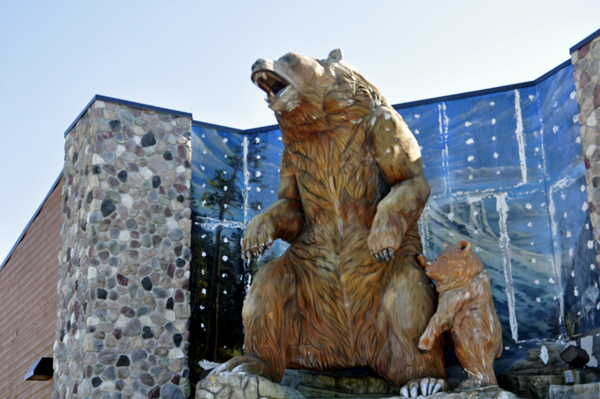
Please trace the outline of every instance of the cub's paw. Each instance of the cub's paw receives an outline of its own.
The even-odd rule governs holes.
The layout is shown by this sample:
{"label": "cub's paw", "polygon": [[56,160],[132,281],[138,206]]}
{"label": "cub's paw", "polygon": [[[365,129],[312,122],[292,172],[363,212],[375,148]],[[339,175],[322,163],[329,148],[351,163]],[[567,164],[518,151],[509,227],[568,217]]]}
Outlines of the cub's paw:
{"label": "cub's paw", "polygon": [[275,233],[275,228],[272,222],[266,218],[262,217],[262,215],[259,215],[251,220],[247,228],[242,241],[242,258],[245,260],[256,259],[260,256],[273,244]]}
{"label": "cub's paw", "polygon": [[267,364],[260,358],[252,356],[239,356],[231,359],[211,371],[206,378],[214,377],[222,373],[231,372],[237,373],[238,372],[245,372],[261,376],[266,378],[270,378]]}
{"label": "cub's paw", "polygon": [[429,334],[423,334],[420,339],[418,344],[418,348],[425,351],[430,351],[433,347],[435,343],[435,338],[430,336]]}
{"label": "cub's paw", "polygon": [[420,379],[416,379],[411,381],[401,388],[401,397],[406,398],[416,398],[420,396],[425,397],[434,395],[442,390],[448,390],[449,385],[444,379],[432,378],[422,378]]}

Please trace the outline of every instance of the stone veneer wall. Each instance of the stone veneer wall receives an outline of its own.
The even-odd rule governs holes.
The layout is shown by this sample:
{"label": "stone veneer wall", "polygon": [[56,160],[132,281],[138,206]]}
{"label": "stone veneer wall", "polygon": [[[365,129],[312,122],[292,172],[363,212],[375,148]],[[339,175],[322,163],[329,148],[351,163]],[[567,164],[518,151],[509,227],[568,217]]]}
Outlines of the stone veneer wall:
{"label": "stone veneer wall", "polygon": [[53,398],[182,398],[189,395],[188,362],[190,299],[189,289],[191,225],[190,192],[191,170],[191,117],[160,112],[96,100],[66,135],[64,171],[62,245],[59,255],[58,314],[55,344]]}
{"label": "stone veneer wall", "polygon": [[599,69],[600,59],[600,35],[572,53],[572,63],[574,67],[574,78],[576,89],[576,98],[579,104],[580,112],[578,116],[582,141],[582,149],[584,154],[586,167],[585,175],[587,186],[587,194],[590,205],[590,216],[593,229],[593,233],[598,253],[596,260],[600,263],[600,73]]}

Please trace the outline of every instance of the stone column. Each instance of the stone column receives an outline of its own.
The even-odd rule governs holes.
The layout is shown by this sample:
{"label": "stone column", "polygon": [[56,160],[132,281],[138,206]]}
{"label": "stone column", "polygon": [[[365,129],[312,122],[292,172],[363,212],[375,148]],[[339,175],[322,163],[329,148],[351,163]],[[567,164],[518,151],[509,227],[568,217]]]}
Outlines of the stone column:
{"label": "stone column", "polygon": [[54,369],[54,398],[181,398],[189,396],[188,368],[190,243],[191,115],[105,98],[97,97],[66,135],[64,172],[62,246],[59,256],[59,272]]}
{"label": "stone column", "polygon": [[580,113],[578,115],[583,152],[585,159],[588,202],[590,203],[590,215],[596,247],[599,253],[596,259],[600,263],[600,74],[599,70],[600,56],[600,35],[571,53],[572,61],[574,68],[574,78],[576,89],[576,98],[579,104]]}

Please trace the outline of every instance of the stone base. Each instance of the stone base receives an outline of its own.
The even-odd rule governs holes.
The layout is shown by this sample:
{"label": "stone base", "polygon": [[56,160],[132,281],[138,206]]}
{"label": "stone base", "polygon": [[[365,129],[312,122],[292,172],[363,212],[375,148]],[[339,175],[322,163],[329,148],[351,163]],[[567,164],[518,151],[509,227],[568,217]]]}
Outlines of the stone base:
{"label": "stone base", "polygon": [[596,399],[600,398],[600,383],[590,383],[588,384],[581,384],[568,386],[562,385],[553,385],[549,387],[547,399]]}
{"label": "stone base", "polygon": [[[566,366],[559,369],[551,368],[547,370],[539,369],[534,369],[518,371],[511,371],[503,373],[498,378],[499,385],[504,389],[515,393],[519,398],[536,399],[544,399],[549,398],[549,390],[551,386],[564,386],[569,389],[565,384],[565,379],[562,371],[566,370]],[[600,381],[600,373],[592,369],[579,369],[582,385],[589,385]],[[596,399],[600,398],[599,395]]]}
{"label": "stone base", "polygon": [[[333,398],[356,399],[371,399],[380,398],[401,399],[398,393],[399,389],[391,385],[383,379],[369,375],[356,376],[356,375],[337,376],[301,371],[287,370],[282,385],[276,384],[265,378],[246,373],[224,373],[202,380],[197,386],[195,399],[329,399]],[[450,393],[440,392],[432,396],[433,399],[518,399],[514,394],[503,390],[497,387],[482,388]],[[588,399],[586,395],[581,399]]]}
{"label": "stone base", "polygon": [[548,390],[551,385],[560,385],[564,384],[564,376],[561,374],[541,374],[518,372],[508,372],[501,375],[498,379],[499,385],[503,388],[517,394],[520,398],[543,399],[547,399]]}
{"label": "stone base", "polygon": [[320,373],[307,371],[291,370],[286,370],[281,384],[288,386],[297,390],[305,397],[311,399],[344,398],[379,398],[399,396],[399,389],[371,371],[364,369],[355,369],[333,373]]}
{"label": "stone base", "polygon": [[213,377],[206,378],[198,383],[196,389],[196,399],[261,399],[265,398],[272,399],[304,399],[304,396],[294,389],[278,384],[274,383],[267,379],[262,377],[247,373],[230,373],[226,372]]}
{"label": "stone base", "polygon": [[487,387],[462,391],[460,392],[440,392],[430,398],[434,399],[519,399],[516,395],[510,392],[504,390],[496,386],[490,386],[492,387]]}

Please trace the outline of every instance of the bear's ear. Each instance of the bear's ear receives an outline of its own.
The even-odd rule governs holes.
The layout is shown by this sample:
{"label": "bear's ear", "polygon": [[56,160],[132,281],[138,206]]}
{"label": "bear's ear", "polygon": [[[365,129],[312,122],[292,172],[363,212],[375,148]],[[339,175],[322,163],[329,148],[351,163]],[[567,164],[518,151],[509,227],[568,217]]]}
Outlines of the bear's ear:
{"label": "bear's ear", "polygon": [[457,245],[461,253],[461,255],[464,259],[465,258],[469,255],[470,251],[470,244],[468,241],[464,241],[459,242],[458,245]]}
{"label": "bear's ear", "polygon": [[444,249],[445,249],[449,246],[450,246],[447,242],[443,242]]}
{"label": "bear's ear", "polygon": [[335,49],[331,51],[328,56],[327,61],[331,62],[334,61],[338,61],[342,60],[343,56],[343,53],[341,49]]}

